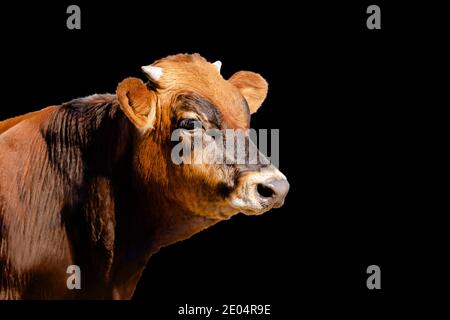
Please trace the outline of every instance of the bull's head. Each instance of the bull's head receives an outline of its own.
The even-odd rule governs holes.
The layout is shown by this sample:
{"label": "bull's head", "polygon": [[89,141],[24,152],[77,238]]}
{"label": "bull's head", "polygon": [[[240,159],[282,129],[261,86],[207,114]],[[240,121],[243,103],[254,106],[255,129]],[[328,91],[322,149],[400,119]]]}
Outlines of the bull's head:
{"label": "bull's head", "polygon": [[[171,158],[174,143],[171,139],[172,131],[179,129],[181,141],[186,144],[196,134],[201,134],[210,129],[221,131],[228,129],[249,129],[251,114],[256,112],[266,97],[268,86],[266,81],[258,74],[246,71],[239,71],[226,81],[220,74],[220,62],[210,63],[198,55],[177,55],[165,58],[142,68],[149,80],[146,84],[135,78],[128,78],[118,85],[117,94],[122,110],[137,129],[136,155],[134,160],[137,174],[143,181],[143,186],[151,185],[153,191],[158,192],[175,207],[180,207],[195,215],[218,220],[226,219],[239,212],[251,215],[260,214],[272,208],[281,206],[289,189],[289,184],[283,174],[274,166],[263,161],[256,163],[234,163],[226,161],[209,162],[198,164],[174,163]],[[216,157],[217,148],[204,148],[202,158]],[[218,141],[206,134],[202,143],[211,145]],[[247,152],[254,146],[247,137]],[[196,148],[190,156],[195,157]],[[259,153],[259,160],[265,158]]]}

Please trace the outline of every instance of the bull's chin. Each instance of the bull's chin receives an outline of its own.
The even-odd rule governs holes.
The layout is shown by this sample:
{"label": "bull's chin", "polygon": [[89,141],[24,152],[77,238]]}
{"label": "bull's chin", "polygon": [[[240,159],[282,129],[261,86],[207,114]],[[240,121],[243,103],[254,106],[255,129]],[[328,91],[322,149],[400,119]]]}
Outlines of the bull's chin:
{"label": "bull's chin", "polygon": [[210,209],[203,213],[197,213],[197,214],[206,218],[218,221],[228,220],[229,219],[241,211],[231,206],[221,206],[219,205],[213,209]]}
{"label": "bull's chin", "polygon": [[227,220],[237,214],[241,212],[247,215],[260,215],[270,210],[279,206],[270,201],[266,201],[256,200],[253,201],[248,198],[233,197],[228,199],[226,205],[225,203],[219,204],[213,209],[209,208],[204,212],[197,211],[197,214],[206,218],[216,220],[218,221],[223,220]]}
{"label": "bull's chin", "polygon": [[243,213],[246,215],[260,215],[270,210],[275,206],[268,201],[254,200],[247,198],[248,199],[238,198],[234,198],[230,200],[230,206],[238,211]]}

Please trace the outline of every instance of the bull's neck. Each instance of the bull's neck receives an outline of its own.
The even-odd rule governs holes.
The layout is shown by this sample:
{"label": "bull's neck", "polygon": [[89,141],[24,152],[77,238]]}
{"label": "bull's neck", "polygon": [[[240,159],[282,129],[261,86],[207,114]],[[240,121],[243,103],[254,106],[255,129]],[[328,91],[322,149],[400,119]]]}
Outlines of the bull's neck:
{"label": "bull's neck", "polygon": [[122,184],[121,204],[116,214],[116,228],[113,272],[114,276],[112,284],[113,288],[113,296],[117,298],[131,298],[141,274],[151,256],[163,247],[186,239],[219,221],[195,215],[185,209],[181,206],[170,201],[156,182],[142,181],[139,173],[135,173],[130,184]]}
{"label": "bull's neck", "polygon": [[[218,222],[218,220],[200,216],[188,211],[182,205],[168,199],[168,188],[162,180],[167,179],[167,171],[162,168],[167,160],[156,150],[159,146],[155,145],[140,151],[147,160],[158,162],[159,167],[152,172],[147,169],[157,165],[144,165],[132,161],[130,170],[125,174],[130,180],[126,178],[119,179],[115,183],[119,190],[118,194],[119,200],[117,204],[116,215],[115,250],[114,256],[117,282],[130,283],[129,288],[133,288],[133,282],[138,279],[149,258],[161,248],[186,239],[206,228]],[[135,141],[138,137],[134,136],[132,157],[138,156],[139,142]],[[169,192],[177,192],[176,189]]]}
{"label": "bull's neck", "polygon": [[168,202],[163,201],[163,202],[158,212],[148,212],[156,217],[159,222],[155,224],[154,235],[151,251],[152,254],[161,248],[189,238],[199,232],[219,222],[219,220],[198,215],[178,205],[171,204]]}
{"label": "bull's neck", "polygon": [[173,181],[169,181],[171,169],[170,162],[170,150],[166,150],[165,137],[171,135],[162,128],[151,132],[149,136],[144,137],[134,136],[132,172],[133,179],[130,198],[133,199],[136,221],[133,222],[143,235],[142,239],[148,240],[148,257],[161,248],[186,239],[206,228],[218,222],[218,220],[201,216],[189,211],[186,205],[175,200],[173,195],[177,192],[176,188],[182,186],[176,186]]}
{"label": "bull's neck", "polygon": [[[220,221],[219,220],[201,216],[190,211],[183,206],[173,201],[171,201],[158,185],[149,186],[147,184],[145,189],[139,187],[140,183],[135,184],[141,192],[137,192],[136,205],[136,213],[138,217],[137,221],[139,225],[138,229],[145,234],[144,238],[148,241],[147,259],[161,248],[189,238],[195,234]],[[177,192],[175,190],[170,192]]]}

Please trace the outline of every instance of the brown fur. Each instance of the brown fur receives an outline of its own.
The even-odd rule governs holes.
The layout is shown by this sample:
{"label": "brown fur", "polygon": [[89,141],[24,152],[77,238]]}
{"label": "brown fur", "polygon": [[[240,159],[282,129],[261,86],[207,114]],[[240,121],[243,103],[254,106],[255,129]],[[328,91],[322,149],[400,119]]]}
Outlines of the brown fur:
{"label": "brown fur", "polygon": [[[156,83],[144,84],[140,79],[128,78],[119,85],[116,95],[96,95],[0,122],[0,299],[36,298],[129,299],[150,256],[162,247],[184,239],[238,212],[228,204],[227,197],[239,183],[240,168],[234,166],[220,167],[209,165],[195,166],[175,165],[170,162],[170,135],[177,117],[183,116],[179,105],[183,94],[201,96],[217,109],[222,119],[222,128],[249,128],[250,111],[254,112],[264,99],[267,91],[267,84],[259,75],[244,72],[230,81],[224,80],[213,66],[197,55],[178,55],[159,60],[154,65],[164,68],[163,77]],[[79,265],[82,271],[82,290],[68,290],[66,286],[66,268],[72,264]]]}
{"label": "brown fur", "polygon": [[17,124],[23,121],[31,118],[40,112],[44,111],[42,109],[41,111],[37,111],[28,113],[24,115],[17,116],[3,121],[0,121],[0,134],[6,131]]}

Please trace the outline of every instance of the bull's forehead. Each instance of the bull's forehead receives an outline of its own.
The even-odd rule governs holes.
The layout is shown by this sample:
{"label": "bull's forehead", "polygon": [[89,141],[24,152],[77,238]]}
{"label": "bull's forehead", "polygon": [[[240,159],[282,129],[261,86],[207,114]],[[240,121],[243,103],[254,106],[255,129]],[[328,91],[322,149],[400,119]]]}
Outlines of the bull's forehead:
{"label": "bull's forehead", "polygon": [[232,128],[249,128],[250,113],[247,103],[237,88],[222,77],[217,67],[197,54],[193,55],[181,55],[169,56],[152,64],[162,68],[163,72],[157,83],[162,93],[173,97],[181,94],[185,95],[191,93],[208,101],[211,108],[216,108],[222,118],[222,123],[223,127]]}

